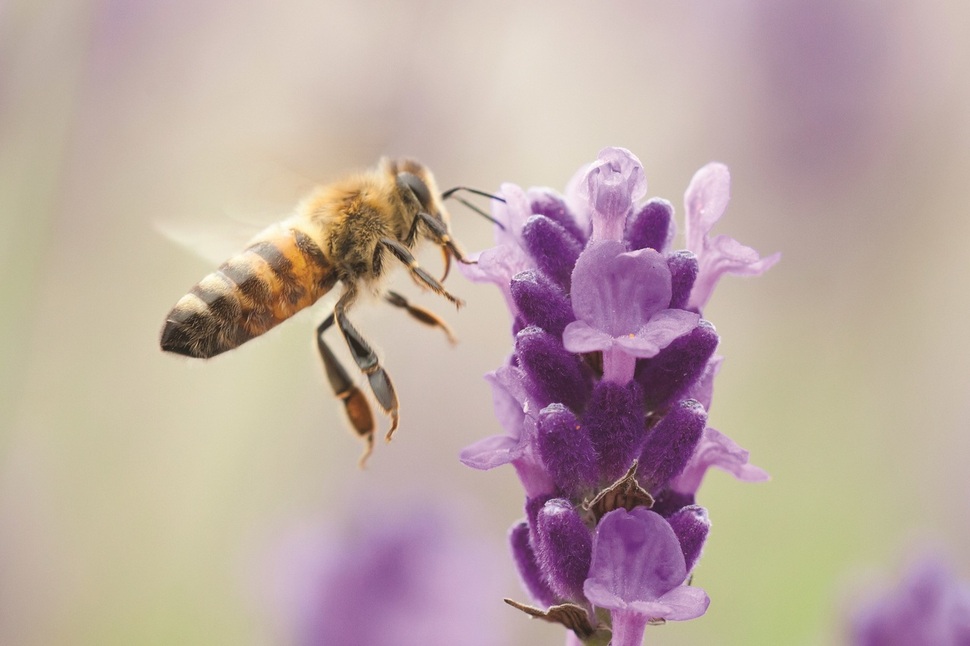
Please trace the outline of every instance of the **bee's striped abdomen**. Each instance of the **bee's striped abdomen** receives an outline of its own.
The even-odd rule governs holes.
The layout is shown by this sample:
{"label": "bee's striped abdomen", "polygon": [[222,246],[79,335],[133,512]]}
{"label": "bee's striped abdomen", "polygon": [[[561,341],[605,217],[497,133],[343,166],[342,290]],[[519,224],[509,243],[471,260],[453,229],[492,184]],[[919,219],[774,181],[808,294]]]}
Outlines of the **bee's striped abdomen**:
{"label": "bee's striped abdomen", "polygon": [[168,316],[161,337],[161,349],[193,357],[207,358],[234,348],[246,341],[260,335],[316,301],[334,286],[337,280],[332,265],[317,245],[308,235],[297,229],[279,230],[252,244],[241,253],[225,262],[214,272],[208,275],[179,300]]}

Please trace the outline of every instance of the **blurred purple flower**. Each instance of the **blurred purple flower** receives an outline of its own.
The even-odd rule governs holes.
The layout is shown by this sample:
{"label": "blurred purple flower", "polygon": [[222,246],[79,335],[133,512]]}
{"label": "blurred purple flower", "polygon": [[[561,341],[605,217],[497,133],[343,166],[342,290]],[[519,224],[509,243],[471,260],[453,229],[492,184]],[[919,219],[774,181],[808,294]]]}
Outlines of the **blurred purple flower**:
{"label": "blurred purple flower", "polygon": [[928,51],[913,45],[920,39],[897,35],[905,28],[905,14],[899,11],[906,3],[845,2],[841,0],[789,0],[785,2],[747,3],[748,21],[744,21],[745,11],[733,14],[743,21],[733,26],[732,33],[741,33],[749,48],[756,114],[744,127],[760,133],[751,143],[766,150],[775,169],[775,178],[787,176],[815,190],[821,184],[831,189],[843,182],[857,182],[871,166],[886,158],[905,121],[934,95],[936,79],[947,73]]}
{"label": "blurred purple flower", "polygon": [[706,235],[727,204],[726,168],[714,164],[699,172],[688,193],[688,250],[670,249],[674,228],[670,203],[656,198],[643,203],[647,185],[641,162],[627,149],[609,148],[573,178],[564,197],[548,189],[523,189],[506,183],[493,213],[506,228],[497,235],[497,247],[481,252],[478,265],[463,269],[470,278],[499,284],[513,314],[514,351],[504,367],[490,374],[497,416],[506,434],[482,440],[462,451],[461,460],[472,468],[487,469],[507,463],[514,466],[526,492],[526,517],[509,532],[513,556],[527,590],[543,608],[523,608],[527,613],[569,626],[576,638],[605,640],[611,631],[614,644],[638,644],[649,621],[690,619],[705,613],[707,594],[685,584],[703,550],[710,524],[706,510],[695,503],[696,492],[709,466],[724,468],[747,482],[765,479],[767,474],[747,462],[747,453],[705,423],[719,364],[717,333],[700,311],[723,272],[759,274],[778,258],[751,259],[733,239]]}
{"label": "blurred purple flower", "polygon": [[283,544],[274,564],[279,611],[284,615],[289,642],[299,646],[328,646],[332,644],[366,644],[370,646],[448,646],[462,644],[486,646],[502,641],[501,621],[489,609],[501,590],[492,565],[497,557],[485,543],[459,525],[457,517],[443,508],[428,509],[426,500],[420,510],[369,504],[342,536],[336,537],[317,530],[295,533]]}
{"label": "blurred purple flower", "polygon": [[912,566],[896,589],[884,591],[857,611],[851,626],[851,643],[856,646],[970,646],[970,584],[957,578],[939,558],[925,557]]}

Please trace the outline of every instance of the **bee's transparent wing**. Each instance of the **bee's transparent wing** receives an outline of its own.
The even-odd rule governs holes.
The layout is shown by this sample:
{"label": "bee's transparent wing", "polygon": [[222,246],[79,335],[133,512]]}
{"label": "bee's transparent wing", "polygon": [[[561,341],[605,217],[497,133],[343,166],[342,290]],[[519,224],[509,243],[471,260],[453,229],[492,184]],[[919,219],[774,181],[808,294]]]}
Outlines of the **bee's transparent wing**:
{"label": "bee's transparent wing", "polygon": [[254,179],[251,184],[239,194],[234,195],[221,207],[222,214],[208,217],[179,217],[153,222],[155,230],[179,246],[190,251],[199,258],[217,265],[244,250],[255,236],[267,227],[288,217],[302,198],[315,186],[310,180],[278,164],[265,163],[260,165],[250,164],[252,168],[246,173]]}
{"label": "bee's transparent wing", "polygon": [[191,252],[199,258],[214,266],[218,265],[245,249],[248,243],[263,227],[255,224],[230,221],[221,222],[155,221],[152,227],[160,234],[180,247]]}

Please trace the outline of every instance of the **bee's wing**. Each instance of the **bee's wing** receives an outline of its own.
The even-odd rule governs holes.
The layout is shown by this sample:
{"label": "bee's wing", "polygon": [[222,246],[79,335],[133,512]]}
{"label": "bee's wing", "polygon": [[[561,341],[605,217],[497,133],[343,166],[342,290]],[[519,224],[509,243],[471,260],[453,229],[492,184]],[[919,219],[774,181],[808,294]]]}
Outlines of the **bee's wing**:
{"label": "bee's wing", "polygon": [[267,227],[289,216],[300,200],[314,185],[310,180],[278,164],[265,163],[261,165],[251,164],[249,175],[255,178],[251,187],[222,207],[223,215],[204,218],[180,217],[153,222],[155,230],[173,242],[209,263],[219,264],[244,250],[253,238]]}
{"label": "bee's wing", "polygon": [[212,265],[218,265],[244,249],[248,243],[263,227],[253,224],[229,221],[220,223],[216,222],[157,221],[153,223],[155,230],[163,236],[177,245],[191,252],[199,258]]}

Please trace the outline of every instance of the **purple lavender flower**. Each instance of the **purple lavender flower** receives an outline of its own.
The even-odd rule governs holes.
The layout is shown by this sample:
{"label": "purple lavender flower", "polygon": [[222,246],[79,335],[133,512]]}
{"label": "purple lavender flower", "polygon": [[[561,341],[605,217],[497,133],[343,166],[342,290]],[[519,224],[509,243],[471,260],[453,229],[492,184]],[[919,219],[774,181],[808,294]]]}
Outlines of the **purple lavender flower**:
{"label": "purple lavender flower", "polygon": [[688,306],[699,310],[705,306],[721,276],[725,273],[733,273],[741,275],[758,275],[765,272],[780,259],[780,252],[761,259],[755,250],[741,244],[731,237],[720,235],[710,239],[709,233],[718,220],[723,216],[730,198],[730,173],[725,165],[712,162],[698,171],[692,179],[685,195],[686,217],[685,235],[688,249],[698,257],[699,273],[692,291]]}
{"label": "purple lavender flower", "polygon": [[727,207],[729,175],[723,166],[711,164],[697,173],[687,192],[687,250],[673,250],[673,207],[657,197],[640,204],[647,190],[641,162],[625,148],[609,148],[572,180],[564,197],[549,190],[503,185],[493,213],[504,228],[497,232],[497,246],[479,253],[477,265],[462,266],[470,279],[498,284],[505,295],[513,317],[514,351],[505,366],[490,374],[497,414],[506,434],[482,440],[461,452],[464,464],[481,470],[512,463],[526,491],[526,519],[513,527],[510,537],[514,559],[529,593],[542,609],[509,602],[536,617],[563,624],[573,631],[574,639],[603,641],[611,634],[614,645],[639,644],[648,623],[696,618],[706,612],[707,594],[688,584],[711,527],[707,512],[695,499],[706,470],[714,465],[750,482],[768,478],[764,471],[748,463],[748,453],[706,424],[720,357],[714,354],[719,336],[701,311],[723,273],[758,274],[775,262],[724,236],[709,238],[708,233]]}
{"label": "purple lavender flower", "polygon": [[575,353],[603,352],[603,379],[626,384],[633,376],[636,359],[653,357],[673,341],[694,329],[700,318],[698,314],[680,309],[669,309],[672,294],[671,274],[666,261],[660,253],[650,248],[628,252],[624,243],[618,240],[592,242],[581,255],[573,273],[572,305],[577,320],[567,325],[563,333],[564,348]]}
{"label": "purple lavender flower", "polygon": [[536,405],[526,392],[528,377],[522,369],[508,365],[485,376],[493,386],[493,403],[500,423],[506,431],[506,435],[488,437],[464,449],[460,456],[461,461],[469,467],[486,470],[505,464],[513,464],[529,498],[553,492],[555,488],[552,475],[544,467],[539,459],[536,435]]}
{"label": "purple lavender flower", "polygon": [[940,559],[932,557],[925,557],[910,568],[897,588],[886,591],[858,610],[851,626],[851,643],[856,646],[970,646],[970,584],[959,580]]}
{"label": "purple lavender flower", "polygon": [[598,607],[612,610],[612,646],[636,646],[642,643],[645,628],[649,622],[660,620],[688,620],[704,615],[709,604],[709,598],[703,590],[686,585],[688,571],[680,542],[668,522],[658,514],[643,507],[638,507],[629,512],[621,508],[608,512],[597,525],[592,554],[592,563],[584,587],[585,596]]}
{"label": "purple lavender flower", "polygon": [[670,488],[675,491],[693,495],[698,489],[708,468],[714,466],[730,473],[739,480],[749,482],[761,482],[769,479],[767,472],[756,466],[748,463],[749,452],[741,448],[732,440],[715,429],[707,427],[690,460],[679,476],[670,482]]}

